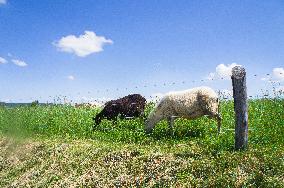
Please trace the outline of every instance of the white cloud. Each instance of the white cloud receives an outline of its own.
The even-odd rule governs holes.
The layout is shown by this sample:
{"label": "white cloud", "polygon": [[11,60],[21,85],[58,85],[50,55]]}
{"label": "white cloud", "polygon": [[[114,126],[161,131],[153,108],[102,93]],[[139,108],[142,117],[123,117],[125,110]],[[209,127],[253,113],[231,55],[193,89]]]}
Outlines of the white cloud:
{"label": "white cloud", "polygon": [[5,0],[0,0],[0,4],[6,4],[7,1]]}
{"label": "white cloud", "polygon": [[275,79],[283,81],[281,80],[284,80],[284,68],[274,68],[272,72],[273,72],[273,77],[274,75]]}
{"label": "white cloud", "polygon": [[58,50],[69,53],[73,53],[80,57],[84,57],[93,53],[97,53],[103,51],[103,46],[106,44],[111,44],[114,42],[112,41],[113,40],[107,39],[103,36],[97,36],[95,32],[89,31],[85,31],[84,34],[77,37],[73,35],[70,35],[63,37],[58,41],[54,43]]}
{"label": "white cloud", "polygon": [[213,73],[214,72],[209,73],[209,74],[206,78],[210,80],[215,79],[229,79],[231,77],[232,73],[232,68],[236,66],[241,66],[241,65],[234,63],[230,64],[226,64],[228,65],[223,64],[219,64],[216,68],[215,72]]}
{"label": "white cloud", "polygon": [[265,77],[259,78],[263,81],[273,82],[272,83],[284,81],[284,68],[275,68],[273,69],[271,74],[267,74]]}
{"label": "white cloud", "polygon": [[70,80],[75,80],[75,77],[72,75],[70,75],[66,77]]}
{"label": "white cloud", "polygon": [[16,65],[22,67],[28,66],[27,65],[27,63],[21,60],[14,59],[10,60]]}
{"label": "white cloud", "polygon": [[0,57],[0,64],[5,64],[9,62],[4,58]]}

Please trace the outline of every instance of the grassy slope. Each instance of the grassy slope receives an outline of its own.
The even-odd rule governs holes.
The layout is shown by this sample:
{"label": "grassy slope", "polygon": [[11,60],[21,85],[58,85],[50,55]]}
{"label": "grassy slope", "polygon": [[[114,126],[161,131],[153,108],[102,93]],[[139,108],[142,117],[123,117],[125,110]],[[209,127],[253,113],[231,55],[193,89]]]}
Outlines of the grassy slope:
{"label": "grassy slope", "polygon": [[[249,150],[245,152],[233,152],[234,136],[233,128],[234,122],[233,104],[229,102],[222,102],[223,132],[220,136],[215,135],[217,131],[215,122],[206,118],[202,118],[194,121],[187,121],[180,119],[176,121],[174,137],[169,133],[165,122],[159,123],[152,135],[145,135],[143,131],[143,122],[139,120],[121,121],[114,125],[106,120],[96,131],[91,131],[92,123],[91,117],[96,113],[97,109],[78,109],[68,106],[38,107],[27,107],[10,109],[0,108],[0,187],[11,186],[17,187],[30,186],[35,187],[58,186],[64,187],[83,186],[109,187],[114,186],[178,186],[183,187],[187,186],[200,187],[209,186],[213,187],[227,186],[284,187],[284,104],[284,100],[257,100],[250,101],[249,120],[250,125],[249,140]],[[9,139],[10,134],[18,135],[17,139]]]}

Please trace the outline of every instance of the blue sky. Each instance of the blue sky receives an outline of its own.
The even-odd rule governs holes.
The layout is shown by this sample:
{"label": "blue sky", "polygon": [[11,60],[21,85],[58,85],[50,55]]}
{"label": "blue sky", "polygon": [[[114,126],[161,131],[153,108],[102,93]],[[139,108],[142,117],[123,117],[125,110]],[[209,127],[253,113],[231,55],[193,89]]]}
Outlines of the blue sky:
{"label": "blue sky", "polygon": [[[257,1],[220,1],[156,0],[150,1],[86,0],[82,1],[74,0],[63,1],[51,0],[0,0],[0,101],[22,102],[38,99],[44,102],[59,96],[66,96],[70,99],[77,100],[86,100],[116,98],[132,93],[141,93],[147,97],[171,91],[184,89],[207,84],[217,90],[231,90],[231,83],[229,75],[233,63],[244,66],[248,74],[248,89],[250,95],[255,95],[266,89],[271,89],[272,85],[269,80],[276,81],[276,88],[283,89],[284,73],[284,4],[283,0]],[[207,79],[213,77],[213,82]]]}

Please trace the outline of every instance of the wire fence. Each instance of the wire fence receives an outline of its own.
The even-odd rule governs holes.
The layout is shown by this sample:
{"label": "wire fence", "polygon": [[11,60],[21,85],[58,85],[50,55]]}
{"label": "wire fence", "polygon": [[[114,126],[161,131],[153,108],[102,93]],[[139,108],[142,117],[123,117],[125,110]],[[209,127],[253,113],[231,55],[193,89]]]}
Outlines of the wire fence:
{"label": "wire fence", "polygon": [[[176,88],[182,88],[186,89],[199,86],[206,85],[217,85],[222,85],[227,84],[229,88],[227,89],[217,89],[220,98],[224,100],[228,100],[232,99],[231,81],[230,77],[209,77],[207,78],[198,79],[190,80],[184,80],[165,82],[132,84],[128,84],[133,86],[131,87],[119,87],[113,88],[97,89],[91,92],[78,92],[74,95],[75,94],[68,94],[64,95],[60,94],[55,96],[48,96],[48,98],[39,96],[29,98],[28,101],[38,101],[50,103],[92,103],[103,104],[111,99],[120,98],[126,95],[135,93],[139,93],[144,96],[147,100],[153,102],[157,102],[163,95],[165,93],[160,91],[165,89],[169,91],[180,90]],[[269,73],[263,74],[247,74],[247,81],[261,82],[266,85],[256,93],[259,94],[253,94],[248,96],[248,98],[256,98],[283,97],[284,93],[284,74],[280,72],[281,77],[283,76],[283,78],[277,79],[273,75]],[[145,89],[152,90],[154,94],[147,95],[143,95]],[[26,102],[28,99],[19,99],[19,102]],[[222,83],[220,84],[220,80]]]}
{"label": "wire fence", "polygon": [[[132,84],[136,86],[132,87],[128,87],[114,88],[112,89],[110,88],[102,90],[96,90],[95,95],[99,93],[104,93],[107,97],[109,93],[116,93],[120,92],[121,95],[118,98],[126,95],[132,93],[143,93],[143,90],[146,88],[150,89],[154,91],[158,91],[154,94],[148,95],[144,95],[145,98],[150,101],[157,102],[164,94],[159,93],[159,88],[161,90],[165,88],[172,90],[177,90],[174,88],[190,88],[207,84],[213,85],[220,81],[224,81],[227,82],[230,88],[226,90],[217,90],[220,98],[224,100],[232,99],[233,95],[231,87],[231,81],[230,77],[219,77],[217,78],[209,78],[211,79],[206,78],[186,81],[186,80],[166,82],[160,83],[154,83]],[[248,98],[256,98],[271,97],[282,96],[284,93],[284,86],[283,84],[284,80],[275,79],[271,74],[267,73],[265,74],[258,74],[248,75],[247,78],[249,80],[254,80],[261,81],[266,83],[266,87],[259,90],[258,94],[254,95],[249,95]],[[93,99],[93,101],[101,103],[107,102],[110,98],[106,99]],[[78,93],[79,96],[82,93]],[[85,101],[88,102],[90,101]]]}

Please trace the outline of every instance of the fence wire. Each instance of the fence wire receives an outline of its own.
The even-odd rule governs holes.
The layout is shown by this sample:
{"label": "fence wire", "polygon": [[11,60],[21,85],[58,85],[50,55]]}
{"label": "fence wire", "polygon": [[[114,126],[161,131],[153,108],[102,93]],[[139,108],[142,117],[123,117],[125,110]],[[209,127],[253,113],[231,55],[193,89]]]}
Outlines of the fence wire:
{"label": "fence wire", "polygon": [[[129,94],[138,93],[142,93],[143,89],[148,88],[156,91],[160,94],[143,95],[147,100],[152,102],[156,102],[160,99],[162,95],[159,91],[169,87],[174,91],[176,87],[191,88],[196,86],[200,86],[205,84],[214,84],[214,82],[222,81],[227,81],[227,84],[231,82],[231,79],[227,77],[219,77],[215,78],[207,78],[191,80],[173,81],[169,82],[157,83],[152,83],[130,84],[134,87],[119,87],[113,88],[97,89],[93,92],[88,91],[87,93],[77,92],[75,96],[72,94],[51,96],[48,96],[48,100],[44,99],[44,97],[33,97],[29,98],[29,101],[44,101],[48,103],[87,103],[94,102],[99,104],[103,104],[108,101],[115,98],[113,97],[107,97],[111,94],[115,94],[119,98]],[[284,84],[283,86],[284,79],[276,79],[269,73],[264,74],[257,74],[247,75],[247,80],[250,81],[264,81],[269,84],[266,88],[269,87],[269,89],[260,89],[259,94],[255,95],[249,95],[248,98],[251,99],[275,97],[284,95]],[[223,90],[217,90],[219,97],[223,100],[228,100],[232,99],[232,90],[221,91]],[[23,102],[28,99],[19,99],[19,102]],[[81,97],[83,96],[93,96],[91,97]],[[98,97],[99,95],[103,95],[103,97]],[[280,72],[279,74],[281,75],[284,73]],[[71,98],[77,98],[72,100]],[[270,94],[273,92],[273,95]]]}

